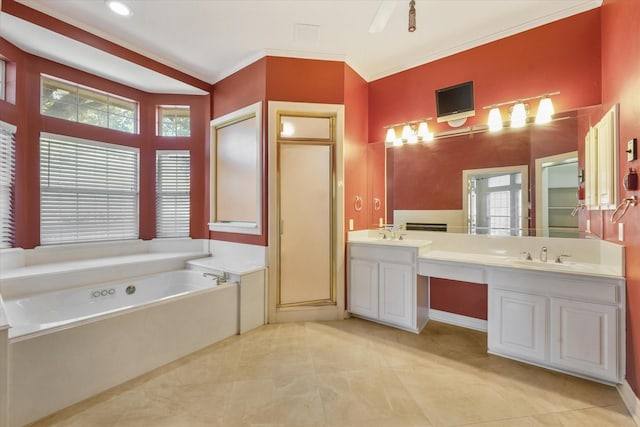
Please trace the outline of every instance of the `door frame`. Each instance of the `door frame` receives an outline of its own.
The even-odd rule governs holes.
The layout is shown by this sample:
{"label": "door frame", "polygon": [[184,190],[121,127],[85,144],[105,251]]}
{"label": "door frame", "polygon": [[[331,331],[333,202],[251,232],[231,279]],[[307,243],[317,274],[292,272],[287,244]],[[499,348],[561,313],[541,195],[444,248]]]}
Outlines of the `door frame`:
{"label": "door frame", "polygon": [[[345,318],[345,265],[344,194],[344,106],[339,104],[326,104],[268,101],[268,124],[267,128],[268,144],[268,256],[269,271],[267,309],[269,323],[275,323],[293,321],[336,320]],[[335,148],[335,215],[334,222],[335,226],[334,247],[334,265],[336,276],[336,305],[283,307],[277,308],[277,294],[280,262],[279,257],[280,250],[279,243],[279,202],[280,198],[278,182],[278,141],[277,135],[278,129],[277,116],[279,111],[285,111],[289,113],[312,114],[317,113],[335,114],[336,118],[335,129],[336,133]]]}
{"label": "door frame", "polygon": [[572,151],[535,159],[535,229],[538,236],[548,236],[548,227],[544,228],[542,223],[544,203],[543,205],[543,168],[554,165],[558,165],[567,163],[575,158],[575,162],[578,163],[578,151]]}

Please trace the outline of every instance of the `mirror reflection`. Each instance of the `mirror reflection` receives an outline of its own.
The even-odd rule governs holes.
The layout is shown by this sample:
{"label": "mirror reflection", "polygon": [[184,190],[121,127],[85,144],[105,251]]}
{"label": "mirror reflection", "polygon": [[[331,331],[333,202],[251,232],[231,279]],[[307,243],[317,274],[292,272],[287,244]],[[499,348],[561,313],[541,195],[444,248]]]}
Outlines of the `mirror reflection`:
{"label": "mirror reflection", "polygon": [[384,143],[369,144],[369,164],[370,200],[379,199],[386,201],[386,208],[376,210],[373,202],[370,215],[372,226],[377,227],[383,224],[406,224],[410,228],[482,234],[559,237],[585,237],[585,232],[580,226],[577,213],[583,180],[584,139],[591,125],[602,115],[600,105],[555,114],[551,123],[544,125],[531,124],[519,129],[505,128],[496,132],[490,132],[484,127],[471,127],[452,132],[441,132],[430,142],[386,147]]}

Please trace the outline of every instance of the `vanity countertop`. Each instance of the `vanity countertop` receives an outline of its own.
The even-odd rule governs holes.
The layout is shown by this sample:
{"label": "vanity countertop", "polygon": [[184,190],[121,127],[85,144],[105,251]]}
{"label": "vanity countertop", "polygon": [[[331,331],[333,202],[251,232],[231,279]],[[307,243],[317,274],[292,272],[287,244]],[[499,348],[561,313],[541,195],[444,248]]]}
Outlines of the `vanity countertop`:
{"label": "vanity countertop", "polygon": [[422,249],[427,248],[433,243],[429,240],[413,239],[384,239],[377,237],[372,237],[360,236],[353,238],[349,238],[348,243],[366,244],[371,245],[386,246],[405,247]]}
{"label": "vanity countertop", "polygon": [[522,257],[494,254],[488,254],[470,253],[454,251],[431,250],[421,254],[418,258],[418,263],[420,260],[431,261],[440,261],[496,267],[519,269],[588,276],[594,276],[607,277],[619,279],[624,277],[619,275],[614,267],[604,264],[599,264],[564,261],[561,263],[555,263],[551,258],[546,263],[535,259],[531,260],[526,260]]}

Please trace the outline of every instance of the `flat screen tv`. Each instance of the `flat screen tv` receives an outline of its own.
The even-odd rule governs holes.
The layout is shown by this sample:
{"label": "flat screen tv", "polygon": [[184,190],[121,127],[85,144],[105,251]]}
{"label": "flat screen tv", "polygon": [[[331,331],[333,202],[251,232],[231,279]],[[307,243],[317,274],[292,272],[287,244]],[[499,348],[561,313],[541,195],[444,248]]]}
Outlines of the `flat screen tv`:
{"label": "flat screen tv", "polygon": [[473,80],[467,82],[436,90],[435,92],[437,115],[437,122],[454,122],[475,115],[474,104],[474,99]]}

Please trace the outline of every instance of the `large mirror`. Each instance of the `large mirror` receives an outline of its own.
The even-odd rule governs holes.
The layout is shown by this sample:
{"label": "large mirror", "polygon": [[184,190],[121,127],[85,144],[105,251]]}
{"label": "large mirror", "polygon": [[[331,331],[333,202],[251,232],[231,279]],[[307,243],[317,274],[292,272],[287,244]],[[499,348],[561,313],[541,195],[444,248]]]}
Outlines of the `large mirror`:
{"label": "large mirror", "polygon": [[[589,129],[601,117],[601,106],[594,106],[555,114],[551,123],[544,125],[529,124],[521,129],[505,128],[496,132],[490,132],[483,126],[471,127],[452,132],[441,132],[431,142],[390,146],[380,143],[370,144],[369,150],[371,221],[373,228],[383,224],[406,224],[416,230],[421,229],[496,235],[531,235],[554,237],[585,237],[586,233],[579,222],[579,189],[583,184],[584,139]],[[378,199],[383,200],[386,206],[380,207]]]}

